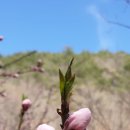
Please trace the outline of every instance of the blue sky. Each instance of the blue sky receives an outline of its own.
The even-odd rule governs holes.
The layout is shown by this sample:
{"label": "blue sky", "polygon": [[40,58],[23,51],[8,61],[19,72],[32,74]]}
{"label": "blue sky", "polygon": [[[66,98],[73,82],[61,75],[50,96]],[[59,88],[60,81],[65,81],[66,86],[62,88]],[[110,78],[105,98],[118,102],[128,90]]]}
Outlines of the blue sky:
{"label": "blue sky", "polygon": [[97,52],[101,50],[108,50],[114,52],[120,51],[124,51],[130,54],[130,29],[128,29],[107,23],[105,19],[116,21],[126,24],[130,25],[130,6],[126,4],[123,0],[118,1],[116,0],[18,0],[0,0],[0,35],[4,35],[4,40],[0,44],[0,53],[4,55],[14,54],[13,53],[29,51],[33,50],[51,52],[59,52],[63,51],[65,47],[71,47],[75,52],[79,53],[86,50],[86,51]]}

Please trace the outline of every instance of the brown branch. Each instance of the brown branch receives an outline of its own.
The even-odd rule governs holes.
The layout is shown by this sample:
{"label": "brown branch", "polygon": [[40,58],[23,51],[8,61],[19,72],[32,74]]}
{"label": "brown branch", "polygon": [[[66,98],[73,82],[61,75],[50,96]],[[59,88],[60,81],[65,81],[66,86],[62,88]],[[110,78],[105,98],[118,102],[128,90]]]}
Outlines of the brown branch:
{"label": "brown branch", "polygon": [[110,24],[116,25],[124,28],[130,29],[130,25],[125,24],[115,21],[109,20],[101,14],[100,14],[104,21],[105,21]]}
{"label": "brown branch", "polygon": [[23,59],[36,53],[36,51],[31,51],[33,52],[28,52],[30,53],[23,55],[25,56],[22,56],[19,58],[10,62],[5,64],[6,65],[0,66],[1,69],[4,69],[11,65],[20,61]]}
{"label": "brown branch", "polygon": [[130,25],[128,25],[114,21],[107,20],[108,23],[120,26],[124,28],[130,29]]}

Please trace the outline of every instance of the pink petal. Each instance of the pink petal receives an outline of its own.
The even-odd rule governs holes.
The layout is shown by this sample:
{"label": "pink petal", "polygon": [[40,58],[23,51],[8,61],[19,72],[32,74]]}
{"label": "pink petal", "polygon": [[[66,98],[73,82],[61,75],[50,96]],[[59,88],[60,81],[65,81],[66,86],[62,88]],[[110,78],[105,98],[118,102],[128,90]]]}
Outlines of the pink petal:
{"label": "pink petal", "polygon": [[55,130],[55,128],[53,128],[53,127],[46,124],[41,124],[43,125],[39,125],[37,128],[37,130]]}
{"label": "pink petal", "polygon": [[83,108],[75,112],[71,115],[70,116],[66,121],[64,126],[64,130],[73,130],[71,129],[76,130],[82,130],[86,129],[91,119],[91,111],[87,108]]}

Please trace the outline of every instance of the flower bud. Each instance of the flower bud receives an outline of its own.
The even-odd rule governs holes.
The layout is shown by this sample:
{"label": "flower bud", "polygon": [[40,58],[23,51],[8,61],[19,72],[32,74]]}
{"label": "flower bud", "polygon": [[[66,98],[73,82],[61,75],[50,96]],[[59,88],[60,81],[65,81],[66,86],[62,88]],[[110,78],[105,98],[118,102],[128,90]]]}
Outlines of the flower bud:
{"label": "flower bud", "polygon": [[11,76],[14,78],[18,78],[19,76],[19,74],[17,73],[15,73]]}
{"label": "flower bud", "polygon": [[5,38],[3,36],[0,36],[0,41],[1,41]]}
{"label": "flower bud", "polygon": [[23,111],[26,111],[31,107],[32,103],[30,100],[31,99],[24,99],[22,103],[22,107]]}
{"label": "flower bud", "polygon": [[38,68],[39,67],[35,66],[34,67],[33,66],[31,70],[35,72],[39,71],[38,70]]}
{"label": "flower bud", "polygon": [[64,129],[62,130],[85,130],[87,127],[91,119],[91,111],[87,108],[83,108],[75,112],[71,115],[69,116],[64,125]]}
{"label": "flower bud", "polygon": [[37,128],[37,130],[55,130],[55,128],[53,128],[53,127],[46,124],[41,124],[43,125],[39,125]]}
{"label": "flower bud", "polygon": [[44,69],[40,68],[41,67],[34,66],[34,68],[33,66],[31,70],[35,72],[42,72],[40,73],[44,72]]}
{"label": "flower bud", "polygon": [[41,59],[38,59],[37,63],[37,67],[42,67],[43,65],[43,63]]}

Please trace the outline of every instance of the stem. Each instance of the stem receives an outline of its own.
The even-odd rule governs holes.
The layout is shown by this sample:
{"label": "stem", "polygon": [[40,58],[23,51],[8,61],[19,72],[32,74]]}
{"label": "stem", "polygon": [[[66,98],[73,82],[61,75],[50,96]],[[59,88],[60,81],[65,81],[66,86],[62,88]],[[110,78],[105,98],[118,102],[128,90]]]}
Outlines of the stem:
{"label": "stem", "polygon": [[69,116],[69,105],[66,101],[62,101],[61,108],[61,116],[62,122],[61,127],[63,130],[65,122]]}
{"label": "stem", "polygon": [[23,119],[25,112],[24,113],[23,109],[21,109],[20,116],[19,124],[18,125],[18,129],[16,130],[20,130],[21,128],[22,122],[23,124]]}

